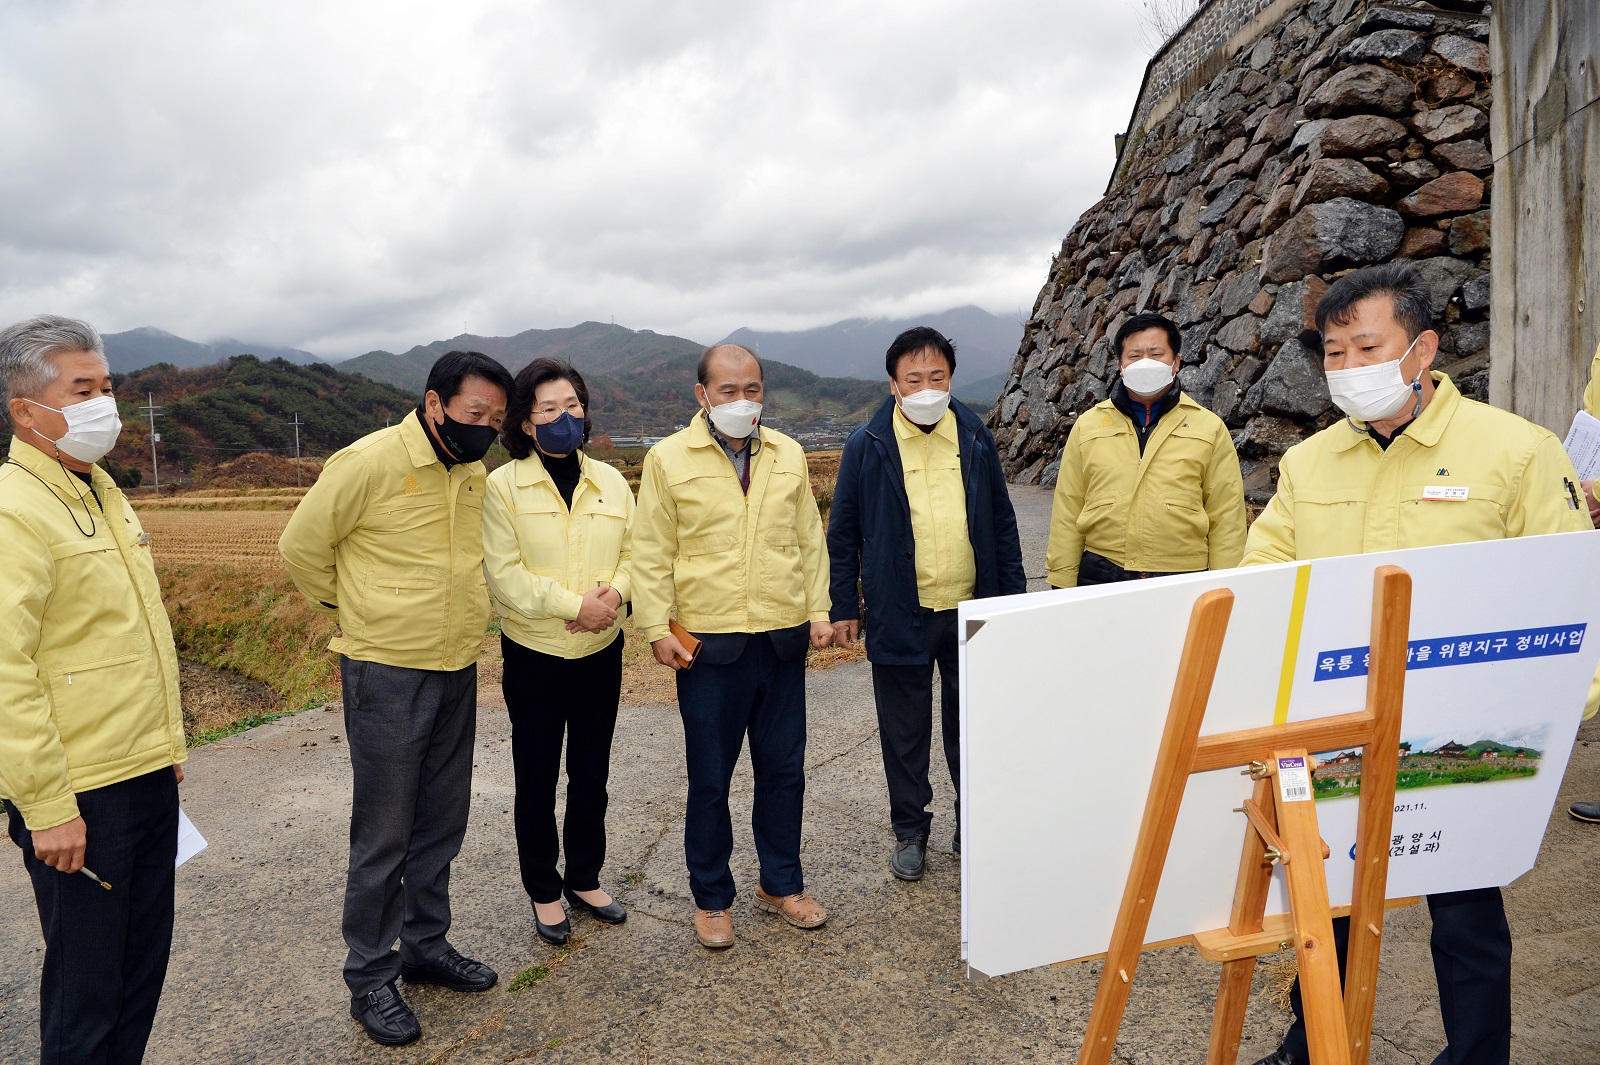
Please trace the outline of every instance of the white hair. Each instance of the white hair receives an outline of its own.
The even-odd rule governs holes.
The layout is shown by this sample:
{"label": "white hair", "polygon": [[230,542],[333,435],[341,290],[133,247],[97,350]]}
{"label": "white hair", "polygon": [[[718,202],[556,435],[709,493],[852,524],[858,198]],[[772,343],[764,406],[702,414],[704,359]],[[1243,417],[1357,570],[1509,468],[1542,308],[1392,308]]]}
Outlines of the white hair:
{"label": "white hair", "polygon": [[35,398],[58,377],[60,371],[52,356],[66,352],[79,351],[93,352],[105,363],[104,344],[98,332],[86,322],[54,315],[38,315],[0,330],[0,417],[9,422],[9,401],[13,398]]}

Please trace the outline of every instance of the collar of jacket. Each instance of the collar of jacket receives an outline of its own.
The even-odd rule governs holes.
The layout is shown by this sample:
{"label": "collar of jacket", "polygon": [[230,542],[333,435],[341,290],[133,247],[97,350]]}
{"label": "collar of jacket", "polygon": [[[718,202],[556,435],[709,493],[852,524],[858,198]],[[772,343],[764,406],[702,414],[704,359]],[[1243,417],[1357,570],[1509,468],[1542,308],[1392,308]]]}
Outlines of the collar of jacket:
{"label": "collar of jacket", "polygon": [[[1113,411],[1124,417],[1133,428],[1137,429],[1137,425],[1130,414],[1125,411],[1110,397],[1095,404],[1088,410],[1098,410]],[[1183,407],[1187,409],[1203,409],[1201,404],[1180,389],[1175,388],[1167,395],[1176,397],[1172,400],[1172,407]],[[1085,411],[1077,421],[1081,421],[1090,411]],[[1161,420],[1159,417],[1154,426],[1159,426]],[[1163,417],[1166,409],[1162,410]],[[1167,401],[1163,398],[1163,405]]]}
{"label": "collar of jacket", "polygon": [[[723,450],[723,445],[712,431],[703,407],[693,417],[687,429],[687,442],[689,447],[716,447]],[[758,425],[756,436],[751,452],[752,460],[762,449],[772,446],[775,441],[764,425]]]}
{"label": "collar of jacket", "polygon": [[[435,451],[427,428],[422,425],[421,418],[417,410],[413,409],[399,423],[400,434],[412,463],[415,468],[422,468],[432,465],[446,468]],[[456,468],[470,469],[475,466],[482,469],[481,459],[479,463],[455,463]]]}
{"label": "collar of jacket", "polygon": [[[1429,371],[1435,385],[1434,394],[1419,416],[1404,426],[1403,436],[1423,446],[1431,447],[1437,444],[1461,403],[1462,397],[1447,374],[1439,371]],[[1348,431],[1335,440],[1335,449],[1342,452],[1358,446],[1364,441],[1370,441],[1376,448],[1377,444],[1367,432],[1368,424],[1346,417],[1343,422]],[[1394,439],[1398,440],[1401,435],[1398,431]]]}
{"label": "collar of jacket", "polygon": [[[514,483],[518,487],[529,487],[542,483],[547,483],[555,490],[554,480],[548,469],[537,455],[531,454],[526,458],[514,461],[515,479]],[[578,454],[582,481],[586,481],[598,489],[602,487],[595,475],[594,468],[596,461],[580,450]]]}
{"label": "collar of jacket", "polygon": [[[862,429],[882,446],[895,441],[893,418],[896,405],[892,396],[887,397],[872,418]],[[962,455],[967,456],[969,449],[968,442],[975,438],[980,421],[973,412],[952,395],[948,408],[955,416],[958,441],[961,446]]]}
{"label": "collar of jacket", "polygon": [[[1164,416],[1178,405],[1185,395],[1175,379],[1154,405],[1156,409],[1149,428],[1153,428]],[[1124,413],[1138,427],[1133,408],[1134,400],[1119,377],[1114,383],[1108,399],[1116,408]],[[1146,406],[1141,401],[1140,406]]]}
{"label": "collar of jacket", "polygon": [[[34,473],[53,487],[65,493],[69,499],[75,499],[82,495],[83,484],[55,458],[47,455],[31,444],[13,435],[9,447],[8,460]],[[115,482],[97,463],[91,466],[91,481],[94,489],[104,497],[105,492],[116,488]]]}

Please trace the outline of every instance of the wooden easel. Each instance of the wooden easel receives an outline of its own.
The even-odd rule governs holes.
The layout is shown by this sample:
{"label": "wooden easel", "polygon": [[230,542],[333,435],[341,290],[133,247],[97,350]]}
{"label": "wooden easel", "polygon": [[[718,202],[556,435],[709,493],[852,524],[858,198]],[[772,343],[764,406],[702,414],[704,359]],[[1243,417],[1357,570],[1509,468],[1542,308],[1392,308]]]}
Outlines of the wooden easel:
{"label": "wooden easel", "polygon": [[[1241,765],[1256,780],[1253,796],[1241,809],[1248,819],[1229,927],[1190,937],[1203,955],[1224,962],[1207,1058],[1208,1065],[1235,1065],[1256,955],[1283,949],[1291,940],[1297,956],[1311,1065],[1367,1065],[1383,923],[1409,625],[1411,578],[1396,566],[1376,570],[1366,707],[1365,711],[1203,737],[1199,734],[1232,608],[1233,594],[1225,588],[1205,592],[1195,603],[1131,867],[1079,1058],[1080,1065],[1108,1064],[1141,952],[1188,775]],[[1364,746],[1345,986],[1342,996],[1323,861],[1328,851],[1320,838],[1309,778],[1310,751],[1359,746]],[[1273,863],[1285,867],[1291,913],[1266,922],[1264,915]],[[1295,758],[1306,768],[1307,795],[1284,794],[1294,775]]]}

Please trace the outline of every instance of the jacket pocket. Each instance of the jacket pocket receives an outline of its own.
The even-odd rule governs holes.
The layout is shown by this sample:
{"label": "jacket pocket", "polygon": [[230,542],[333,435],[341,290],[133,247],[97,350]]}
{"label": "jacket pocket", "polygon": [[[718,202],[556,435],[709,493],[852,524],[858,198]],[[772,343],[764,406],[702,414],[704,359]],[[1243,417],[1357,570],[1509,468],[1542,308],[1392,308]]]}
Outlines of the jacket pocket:
{"label": "jacket pocket", "polygon": [[707,600],[708,591],[714,597],[719,591],[743,597],[738,578],[740,543],[735,535],[723,533],[714,533],[681,539],[674,565],[674,579],[680,603],[687,597],[694,597],[693,607],[703,611],[714,607]]}
{"label": "jacket pocket", "polygon": [[60,738],[74,766],[114,761],[161,744],[166,737],[157,731],[166,724],[163,713],[140,713],[139,702],[159,703],[163,687],[153,674],[154,658],[143,634],[131,633],[87,642],[41,655],[39,661]]}
{"label": "jacket pocket", "polygon": [[1293,509],[1296,556],[1302,559],[1321,558],[1362,552],[1365,541],[1365,526],[1367,503],[1357,488],[1340,488],[1321,490],[1297,485]]}
{"label": "jacket pocket", "polygon": [[[1446,481],[1444,486],[1410,485],[1401,490],[1397,516],[1400,547],[1429,546],[1505,538],[1507,534],[1505,515],[1508,495],[1496,486],[1480,484],[1451,485]],[[1440,487],[1467,490],[1465,499],[1435,498],[1444,494]]]}
{"label": "jacket pocket", "polygon": [[805,608],[805,579],[797,533],[791,529],[775,529],[767,532],[761,543],[760,566],[763,606],[781,612]]}
{"label": "jacket pocket", "polygon": [[404,652],[413,652],[437,649],[443,629],[438,614],[443,604],[440,577],[424,572],[403,573],[376,571],[369,576],[363,591],[359,624],[347,626],[352,637],[375,648]]}

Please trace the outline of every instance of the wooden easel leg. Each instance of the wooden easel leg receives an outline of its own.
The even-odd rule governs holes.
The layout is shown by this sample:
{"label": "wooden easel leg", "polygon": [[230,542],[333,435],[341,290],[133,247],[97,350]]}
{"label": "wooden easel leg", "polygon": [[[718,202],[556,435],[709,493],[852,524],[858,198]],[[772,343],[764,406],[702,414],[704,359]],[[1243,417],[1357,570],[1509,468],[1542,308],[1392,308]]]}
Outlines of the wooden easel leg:
{"label": "wooden easel leg", "polygon": [[1279,835],[1292,860],[1285,867],[1311,1065],[1351,1065],[1338,961],[1333,937],[1329,899],[1315,804],[1310,794],[1309,772],[1302,770],[1306,784],[1304,797],[1285,798],[1282,771],[1297,758],[1301,768],[1307,765],[1308,753],[1303,748],[1275,751],[1271,768],[1274,775]]}
{"label": "wooden easel leg", "polygon": [[[1207,1056],[1207,1065],[1236,1065],[1256,959],[1252,955],[1223,963]],[[1236,936],[1261,931],[1273,868],[1264,857],[1266,844],[1251,822],[1247,819],[1229,931]],[[1257,779],[1252,798],[1268,819],[1275,823],[1275,807],[1272,799],[1273,781],[1269,778]]]}
{"label": "wooden easel leg", "polygon": [[1374,1011],[1385,903],[1404,690],[1412,581],[1409,574],[1397,567],[1385,566],[1376,571],[1366,710],[1374,716],[1372,739],[1363,749],[1349,945],[1345,981],[1345,1016],[1352,1065],[1367,1065]]}
{"label": "wooden easel leg", "polygon": [[1108,1065],[1130,991],[1186,783],[1192,769],[1200,729],[1214,679],[1234,597],[1228,589],[1216,589],[1203,593],[1194,604],[1163,735],[1122,902],[1117,916],[1079,1058],[1080,1065]]}

